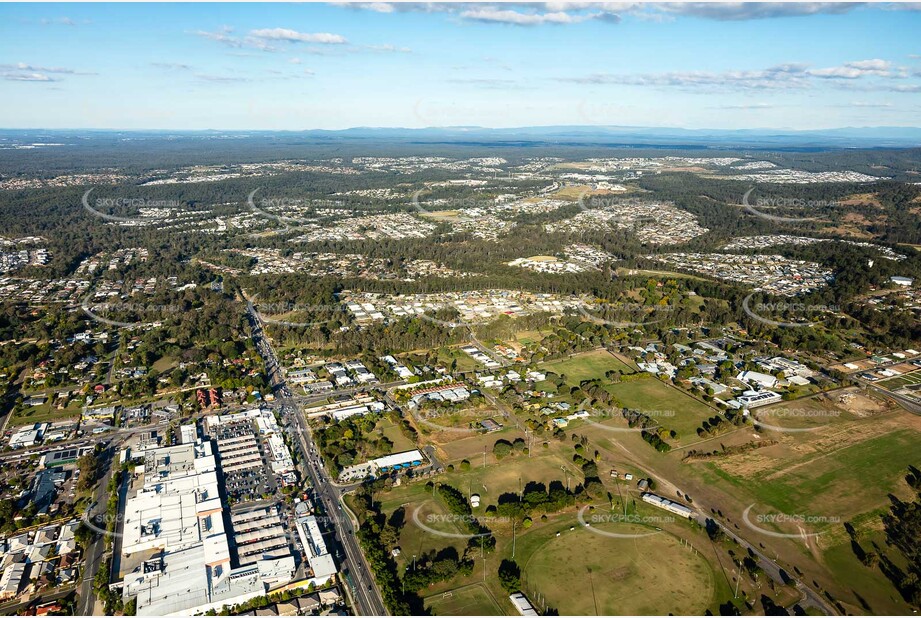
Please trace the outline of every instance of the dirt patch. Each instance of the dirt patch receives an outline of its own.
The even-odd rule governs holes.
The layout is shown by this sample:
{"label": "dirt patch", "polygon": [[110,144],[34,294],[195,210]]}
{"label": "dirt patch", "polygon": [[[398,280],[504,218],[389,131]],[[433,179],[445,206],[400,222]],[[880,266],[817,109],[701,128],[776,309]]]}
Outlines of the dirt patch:
{"label": "dirt patch", "polygon": [[862,194],[855,194],[850,196],[843,200],[839,201],[839,204],[845,206],[869,206],[877,208],[881,208],[883,207],[876,194],[872,193],[864,193]]}

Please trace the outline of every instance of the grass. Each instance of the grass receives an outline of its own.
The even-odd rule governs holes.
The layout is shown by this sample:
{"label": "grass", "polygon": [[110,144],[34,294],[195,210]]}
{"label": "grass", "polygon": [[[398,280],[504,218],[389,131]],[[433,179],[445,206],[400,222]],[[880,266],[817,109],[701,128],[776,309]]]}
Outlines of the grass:
{"label": "grass", "polygon": [[440,348],[437,352],[437,358],[440,363],[446,366],[450,366],[452,360],[457,360],[457,371],[464,372],[477,371],[480,367],[476,361],[458,348]]}
{"label": "grass", "polygon": [[416,444],[404,435],[399,426],[388,419],[384,418],[376,425],[376,429],[380,432],[393,443],[393,452],[400,452],[410,450],[417,448]]}
{"label": "grass", "polygon": [[425,606],[433,615],[479,616],[477,615],[498,616],[505,615],[497,602],[487,588],[483,585],[478,583],[461,587],[450,591],[433,595],[425,599]]}
{"label": "grass", "polygon": [[495,463],[492,452],[495,442],[500,439],[511,441],[518,437],[525,437],[524,433],[513,426],[506,427],[499,431],[487,434],[478,433],[474,434],[467,434],[455,433],[454,439],[441,445],[441,450],[444,457],[444,463],[460,463],[463,459],[467,459],[475,465],[482,466],[484,450],[487,454],[487,462]]}
{"label": "grass", "polygon": [[573,385],[577,385],[583,381],[598,378],[603,378],[607,371],[616,370],[622,373],[634,373],[635,369],[605,350],[596,350],[576,355],[570,358],[542,363],[541,369],[565,376],[567,382]]}
{"label": "grass", "polygon": [[165,356],[160,358],[153,364],[152,369],[160,373],[166,372],[178,366],[178,362],[176,358],[169,356]]}
{"label": "grass", "polygon": [[679,438],[684,441],[697,440],[696,430],[706,419],[715,415],[717,411],[689,395],[654,378],[627,381],[611,385],[607,388],[623,406],[648,413],[663,426],[678,432]]}
{"label": "grass", "polygon": [[515,336],[516,340],[521,344],[525,346],[529,346],[542,340],[546,334],[539,330],[527,330],[518,332]]}
{"label": "grass", "polygon": [[[521,535],[516,559],[523,568],[525,578],[524,589],[533,597],[538,591],[547,604],[565,615],[664,615],[669,613],[702,614],[712,604],[716,585],[715,573],[706,560],[671,534],[661,533],[639,538],[613,538],[596,534],[589,529],[579,526],[573,531],[564,530],[558,538],[552,527]],[[618,524],[593,524],[596,530],[643,534],[651,530],[638,524],[622,523]]]}
{"label": "grass", "polygon": [[440,476],[439,481],[451,485],[466,494],[468,490],[483,495],[483,510],[488,503],[494,503],[500,494],[507,493],[519,493],[519,479],[522,486],[530,481],[548,484],[556,479],[565,483],[566,473],[560,466],[565,466],[574,485],[582,479],[581,473],[568,458],[564,457],[559,446],[551,444],[550,452],[542,452],[543,448],[535,444],[535,456],[529,457],[523,454],[511,455],[504,458],[496,465],[490,449],[488,456],[488,465],[484,469],[481,458],[470,458],[472,466],[467,472],[459,469]]}
{"label": "grass", "polygon": [[[888,579],[882,573],[878,567],[869,568],[863,565],[855,554],[848,539],[827,548],[823,553],[823,559],[836,576],[841,585],[850,588],[858,599],[858,603],[867,614],[880,615],[907,615],[910,609]],[[860,542],[864,550],[873,551],[873,543],[885,548],[885,536],[882,532],[877,534],[861,537]],[[896,552],[883,551],[888,557],[894,558]]]}
{"label": "grass", "polygon": [[10,420],[9,426],[14,427],[25,424],[43,422],[53,422],[65,420],[76,420],[81,415],[81,408],[76,401],[69,405],[65,409],[60,410],[51,405],[50,401],[40,406],[28,406],[16,412]]}
{"label": "grass", "polygon": [[[643,525],[643,532],[660,525],[664,532],[646,543],[645,539],[615,539],[594,535],[580,526],[575,509],[534,519],[533,526],[524,530],[519,525],[514,543],[511,523],[486,515],[486,507],[496,503],[501,493],[515,493],[528,482],[566,481],[564,466],[574,487],[582,478],[571,462],[572,443],[550,440],[546,449],[541,442],[535,442],[532,457],[520,454],[495,461],[490,450],[485,468],[481,457],[470,457],[472,468],[465,471],[457,469],[439,475],[437,481],[449,484],[465,494],[472,491],[481,495],[482,503],[473,513],[494,532],[498,542],[494,552],[476,558],[473,574],[436,583],[425,590],[427,608],[437,615],[515,613],[498,581],[495,571],[502,560],[514,557],[524,572],[522,589],[541,610],[548,605],[564,613],[594,613],[596,600],[601,614],[649,614],[717,612],[719,604],[732,596],[731,573],[726,570],[730,561],[724,549],[709,543],[702,529],[681,518],[653,523],[592,523],[593,527],[616,526],[621,534]],[[428,517],[445,513],[443,507],[419,482],[403,485],[377,495],[382,511],[389,516],[402,506],[406,508],[399,544],[402,551],[396,562],[401,570],[412,564],[412,556],[452,547],[462,555],[467,541],[429,533],[413,523],[412,514],[416,508],[426,526],[451,533],[452,522]],[[638,501],[638,492],[630,483],[615,490],[605,474],[604,482],[615,495],[622,491],[629,507],[642,516],[661,512]],[[495,435],[465,440],[475,452],[483,443],[495,441]],[[469,586],[479,584],[492,596],[500,611],[486,600],[485,592],[468,590]],[[604,472],[611,466],[606,460],[600,465]],[[696,550],[687,550],[687,540]],[[743,581],[742,590],[752,587]],[[593,584],[597,598],[591,597]]]}
{"label": "grass", "polygon": [[921,383],[921,371],[913,371],[913,372],[881,381],[877,384],[893,391],[908,385],[913,385]]}
{"label": "grass", "polygon": [[[900,484],[911,458],[906,458],[907,453],[917,453],[921,438],[921,433],[906,428],[878,435],[846,445],[838,444],[846,436],[836,436],[823,442],[813,441],[813,447],[805,455],[779,458],[756,468],[741,468],[730,460],[725,460],[722,465],[708,463],[702,468],[705,479],[715,482],[722,481],[750,495],[761,505],[768,505],[773,511],[793,515],[834,517],[842,522],[888,502],[888,494],[894,492]],[[765,455],[770,457],[772,453],[765,448]]]}

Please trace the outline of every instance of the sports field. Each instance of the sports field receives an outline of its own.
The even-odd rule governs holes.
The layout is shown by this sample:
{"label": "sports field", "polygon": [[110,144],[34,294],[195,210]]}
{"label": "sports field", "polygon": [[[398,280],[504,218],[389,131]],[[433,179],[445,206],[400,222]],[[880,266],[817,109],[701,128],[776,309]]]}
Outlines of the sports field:
{"label": "sports field", "polygon": [[378,423],[375,428],[393,443],[393,452],[399,452],[414,449],[416,448],[416,444],[403,434],[399,426],[392,421],[386,418],[382,418]]}
{"label": "sports field", "polygon": [[504,615],[497,602],[487,588],[481,584],[471,584],[443,593],[439,593],[426,598],[425,603],[426,608],[434,615],[479,616],[477,615],[497,616]]}
{"label": "sports field", "polygon": [[605,350],[597,350],[576,355],[570,358],[548,362],[540,365],[541,369],[565,376],[567,382],[576,386],[583,381],[598,378],[603,378],[607,371],[616,370],[625,374],[634,373],[636,369],[631,367],[610,353]]}
{"label": "sports field", "polygon": [[912,385],[921,384],[921,370],[880,381],[878,384],[890,390],[896,390],[903,387]]}
{"label": "sports field", "polygon": [[596,525],[592,528],[578,527],[573,531],[565,530],[560,536],[537,534],[535,544],[524,534],[519,541],[519,561],[525,574],[525,589],[532,597],[538,590],[547,604],[565,615],[651,615],[682,614],[701,615],[712,604],[716,583],[716,575],[704,558],[673,535],[662,532],[636,538],[614,538],[597,533],[592,530],[645,534],[650,532],[649,528],[635,524],[624,523],[615,525]]}
{"label": "sports field", "polygon": [[[888,494],[895,492],[902,482],[907,466],[921,447],[921,419],[910,415],[896,414],[881,418],[859,421],[841,421],[819,430],[782,439],[780,443],[748,454],[730,456],[695,468],[708,484],[728,484],[737,492],[752,496],[760,505],[785,514],[824,518],[843,522],[868,511],[888,504]],[[834,525],[825,523],[815,525],[816,532]]]}
{"label": "sports field", "polygon": [[78,400],[75,400],[63,410],[59,410],[48,401],[39,406],[27,406],[14,413],[9,423],[9,428],[14,428],[20,425],[32,423],[54,422],[68,420],[78,420],[81,414],[81,408]]}
{"label": "sports field", "polygon": [[674,387],[669,386],[654,378],[649,378],[622,382],[611,385],[607,388],[623,406],[648,413],[662,425],[679,433],[679,438],[685,441],[697,439],[696,430],[704,420],[717,414],[716,410]]}

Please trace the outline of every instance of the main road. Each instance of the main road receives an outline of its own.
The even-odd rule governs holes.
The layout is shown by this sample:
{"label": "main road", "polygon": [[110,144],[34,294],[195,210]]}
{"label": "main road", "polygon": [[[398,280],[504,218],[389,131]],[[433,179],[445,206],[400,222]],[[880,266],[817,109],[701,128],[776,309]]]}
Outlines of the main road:
{"label": "main road", "polygon": [[310,428],[300,410],[295,397],[287,385],[272,344],[265,333],[260,315],[249,302],[247,313],[251,327],[253,340],[263,360],[272,390],[287,426],[298,436],[304,466],[315,490],[316,496],[328,518],[328,525],[332,526],[339,545],[344,549],[343,558],[353,584],[351,591],[356,605],[355,609],[359,615],[387,615],[387,611],[368,565],[361,551],[355,532],[356,527],[343,508],[342,496],[343,490],[332,483],[322,464],[314,444]]}
{"label": "main road", "polygon": [[[93,587],[93,582],[98,569],[104,566],[106,534],[95,533],[86,550],[81,580],[78,587],[76,615],[93,616],[97,600]],[[109,482],[117,466],[114,460],[116,448],[115,443],[111,443],[97,455],[100,465],[106,471],[96,483],[92,498],[93,500],[84,517],[84,521],[92,522],[97,521],[96,517],[103,517],[101,523],[96,524],[102,529],[107,529],[107,524],[104,519],[108,500],[107,494]]]}

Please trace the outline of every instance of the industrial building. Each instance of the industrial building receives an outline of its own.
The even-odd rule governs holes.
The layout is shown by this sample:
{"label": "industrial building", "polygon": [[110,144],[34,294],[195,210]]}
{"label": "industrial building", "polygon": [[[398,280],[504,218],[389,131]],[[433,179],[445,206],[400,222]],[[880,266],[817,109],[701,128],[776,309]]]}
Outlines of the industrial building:
{"label": "industrial building", "polygon": [[519,592],[516,592],[508,596],[521,616],[539,616],[539,613],[536,611],[531,603],[523,593]]}
{"label": "industrial building", "polygon": [[756,385],[762,388],[774,388],[777,384],[777,378],[771,375],[754,371],[743,371],[737,375],[737,379],[743,382]]}
{"label": "industrial building", "polygon": [[[771,404],[782,401],[782,397],[778,393],[771,391],[758,391],[750,390],[738,395],[734,400],[738,405],[734,407],[747,408],[753,408]],[[732,404],[732,399],[727,403]]]}
{"label": "industrial building", "polygon": [[389,455],[369,461],[369,464],[380,473],[384,473],[417,467],[425,460],[422,454],[418,449]]}
{"label": "industrial building", "polygon": [[294,576],[294,560],[289,551],[267,557],[267,552],[253,552],[255,559],[234,567],[232,563],[229,528],[225,526],[224,511],[218,485],[218,464],[210,442],[197,441],[152,450],[145,454],[143,465],[137,467],[136,472],[143,475],[140,488],[130,491],[124,506],[122,547],[123,561],[140,552],[141,562],[122,580],[122,593],[125,600],[137,598],[137,615],[188,615],[221,609],[225,605],[234,605],[265,594],[269,587]]}
{"label": "industrial building", "polygon": [[309,515],[297,517],[296,526],[298,535],[305,552],[313,574],[313,582],[318,586],[326,583],[336,572],[335,562],[329,553],[324,540],[316,517]]}
{"label": "industrial building", "polygon": [[234,535],[234,543],[240,566],[256,563],[265,558],[275,559],[291,555],[287,537],[280,517],[274,509],[266,507],[246,512],[236,513],[231,516],[231,524]]}
{"label": "industrial building", "polygon": [[645,493],[641,495],[643,501],[673,513],[689,519],[693,516],[693,512],[690,508],[652,493]]}

